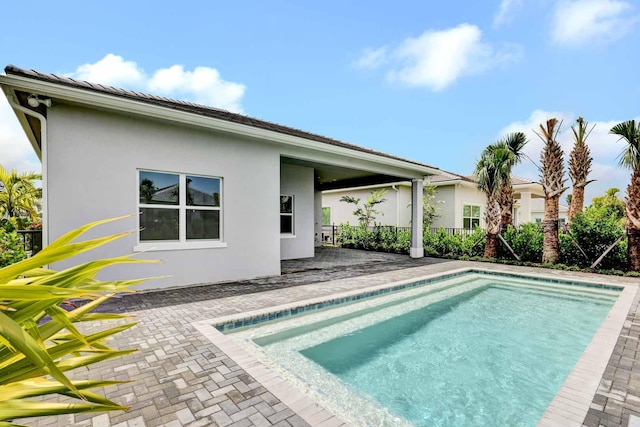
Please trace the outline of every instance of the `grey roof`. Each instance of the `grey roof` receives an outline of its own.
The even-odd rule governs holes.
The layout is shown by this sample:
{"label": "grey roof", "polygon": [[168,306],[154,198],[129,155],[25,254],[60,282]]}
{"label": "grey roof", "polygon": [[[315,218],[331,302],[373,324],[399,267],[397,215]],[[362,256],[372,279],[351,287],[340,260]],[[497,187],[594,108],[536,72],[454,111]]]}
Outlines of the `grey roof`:
{"label": "grey roof", "polygon": [[440,170],[440,173],[429,177],[429,181],[432,183],[436,183],[459,180],[471,182],[475,182],[472,176],[471,177],[464,176],[451,172]]}
{"label": "grey roof", "polygon": [[7,75],[13,75],[88,91],[105,94],[190,113],[222,120],[293,136],[376,155],[409,163],[424,167],[436,169],[436,167],[371,149],[289,127],[277,124],[212,107],[124,89],[78,80],[72,78],[20,68],[13,65],[7,65],[4,70]]}

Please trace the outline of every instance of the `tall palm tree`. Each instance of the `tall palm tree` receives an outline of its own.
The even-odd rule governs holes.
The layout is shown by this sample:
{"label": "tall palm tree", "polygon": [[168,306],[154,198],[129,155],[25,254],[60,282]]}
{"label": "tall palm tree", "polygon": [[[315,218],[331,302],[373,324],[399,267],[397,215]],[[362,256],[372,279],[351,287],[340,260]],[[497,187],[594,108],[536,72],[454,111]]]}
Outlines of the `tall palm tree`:
{"label": "tall palm tree", "polygon": [[574,137],[574,146],[570,154],[569,163],[569,173],[573,186],[571,201],[569,209],[567,225],[569,226],[574,216],[583,211],[584,199],[584,187],[595,180],[587,180],[588,176],[591,171],[592,159],[589,148],[586,144],[586,140],[595,126],[595,124],[588,130],[588,123],[582,117],[578,117],[575,125],[571,127]]}
{"label": "tall palm tree", "polygon": [[0,217],[16,217],[14,218],[28,217],[32,220],[37,220],[39,214],[38,210],[40,206],[41,190],[35,186],[33,180],[41,180],[41,175],[32,172],[19,174],[15,169],[9,171],[0,165]]}
{"label": "tall palm tree", "polygon": [[627,196],[625,200],[627,221],[628,247],[628,261],[629,269],[633,271],[640,271],[640,123],[636,124],[635,120],[631,120],[615,125],[610,131],[611,134],[617,135],[627,143],[627,146],[619,157],[619,166],[632,170],[631,181],[627,188]]}
{"label": "tall palm tree", "polygon": [[486,150],[505,149],[509,151],[510,155],[508,160],[505,165],[504,171],[505,175],[502,178],[502,183],[498,197],[498,201],[501,211],[501,232],[505,232],[509,225],[513,225],[513,206],[514,202],[513,189],[511,178],[512,169],[520,162],[524,156],[524,147],[528,142],[526,136],[523,132],[515,132],[507,135],[497,142],[488,146]]}
{"label": "tall palm tree", "polygon": [[478,161],[474,174],[479,189],[484,192],[487,198],[487,203],[485,211],[485,219],[487,234],[484,255],[485,258],[497,258],[499,245],[498,236],[500,232],[501,218],[501,210],[498,200],[501,189],[506,176],[508,177],[513,155],[507,148],[493,147],[487,147],[482,154],[482,158]]}
{"label": "tall palm tree", "polygon": [[556,139],[560,129],[560,124],[556,118],[548,119],[546,124],[540,124],[540,133],[535,132],[543,141],[545,145],[541,157],[541,181],[545,195],[545,211],[543,225],[544,236],[543,241],[543,263],[557,263],[559,256],[559,238],[558,234],[559,206],[559,199],[562,194],[569,187],[564,187],[565,182],[564,173],[563,151]]}

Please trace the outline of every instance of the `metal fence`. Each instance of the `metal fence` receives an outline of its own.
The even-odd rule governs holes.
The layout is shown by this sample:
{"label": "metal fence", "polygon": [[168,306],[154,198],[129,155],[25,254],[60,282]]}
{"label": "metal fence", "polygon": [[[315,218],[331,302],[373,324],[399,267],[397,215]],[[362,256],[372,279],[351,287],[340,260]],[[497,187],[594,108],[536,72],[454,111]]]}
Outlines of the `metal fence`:
{"label": "metal fence", "polygon": [[42,248],[42,230],[17,230],[17,233],[21,238],[23,242],[25,252],[30,256],[34,255],[39,252]]}
{"label": "metal fence", "polygon": [[[341,229],[341,225],[322,225],[322,243],[336,246]],[[438,227],[440,228],[430,228],[430,233],[434,234],[440,230],[443,230],[448,235],[468,235],[474,233],[476,229],[450,228]],[[392,231],[397,233],[401,231],[411,231],[411,227],[381,226],[371,226],[366,228],[370,231],[373,231],[376,227],[380,227],[389,231]]]}

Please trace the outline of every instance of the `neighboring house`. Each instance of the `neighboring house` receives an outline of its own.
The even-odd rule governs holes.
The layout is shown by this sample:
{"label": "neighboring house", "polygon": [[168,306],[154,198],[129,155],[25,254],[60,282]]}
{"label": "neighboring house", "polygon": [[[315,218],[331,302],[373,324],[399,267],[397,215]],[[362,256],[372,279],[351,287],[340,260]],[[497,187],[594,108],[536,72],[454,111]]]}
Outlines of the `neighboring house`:
{"label": "neighboring house", "polygon": [[[531,222],[541,223],[544,218],[544,199],[536,199],[532,200],[531,213]],[[568,219],[568,213],[569,209],[567,206],[560,204],[559,207],[559,226],[563,228]]]}
{"label": "neighboring house", "polygon": [[[436,211],[440,216],[431,226],[435,227],[472,229],[477,226],[485,228],[484,211],[487,197],[478,188],[472,176],[464,176],[441,170],[436,174],[426,179],[424,183],[430,183],[436,187],[434,202],[438,202]],[[397,183],[324,191],[322,197],[324,225],[346,223],[355,225],[359,222],[353,215],[354,205],[339,201],[342,196],[349,195],[360,199],[363,204],[373,190],[386,189],[385,202],[374,207],[383,214],[377,216],[375,222],[384,225],[407,227],[411,225],[410,192],[410,182],[395,182]],[[544,201],[544,194],[541,184],[517,177],[512,177],[515,201],[514,212],[514,225],[535,221],[534,207],[538,200]],[[326,223],[327,218],[330,222]]]}
{"label": "neighboring house", "polygon": [[[164,279],[147,282],[142,288],[156,288],[191,284],[228,281],[280,274],[280,260],[311,257],[321,238],[321,191],[411,180],[413,197],[419,204],[424,177],[437,172],[434,167],[302,131],[213,108],[139,93],[8,66],[0,77],[0,84],[42,164],[43,186],[43,235],[44,245],[72,229],[93,221],[129,214],[129,218],[91,230],[89,237],[130,230],[132,234],[71,260],[75,263],[139,251],[139,258],[163,260],[163,264],[144,264],[118,269],[122,273],[106,272],[100,277],[108,280],[144,276],[169,276]],[[422,242],[418,237],[412,242],[411,256],[422,257]],[[421,210],[414,213],[415,235],[421,236]],[[66,267],[71,263],[61,263],[53,268]]]}

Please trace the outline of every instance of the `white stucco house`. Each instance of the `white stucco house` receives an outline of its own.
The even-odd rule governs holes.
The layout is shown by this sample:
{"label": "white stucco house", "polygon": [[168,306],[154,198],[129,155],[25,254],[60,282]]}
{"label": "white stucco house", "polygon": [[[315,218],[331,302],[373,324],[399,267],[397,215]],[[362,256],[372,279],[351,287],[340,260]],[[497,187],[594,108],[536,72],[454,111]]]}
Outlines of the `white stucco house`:
{"label": "white stucco house", "polygon": [[[479,190],[472,176],[465,176],[441,170],[439,172],[425,179],[425,183],[430,183],[437,187],[434,202],[438,201],[437,211],[440,216],[432,226],[448,228],[471,229],[478,225],[484,229],[484,211],[487,197]],[[386,189],[385,202],[376,206],[376,210],[381,211],[383,215],[378,215],[375,221],[383,225],[406,227],[411,226],[410,203],[410,182],[395,182],[397,183],[363,186],[355,188],[330,190],[324,191],[322,197],[324,225],[346,223],[355,225],[359,222],[353,215],[354,205],[339,201],[342,196],[349,195],[361,199],[362,204],[374,190]],[[544,216],[544,194],[541,184],[523,178],[512,176],[515,202],[514,211],[514,225],[536,221]],[[560,206],[560,219],[566,221],[568,208]]]}
{"label": "white stucco house", "polygon": [[[147,282],[142,288],[159,288],[200,283],[221,282],[280,274],[280,260],[311,257],[321,238],[321,191],[405,181],[411,183],[411,198],[419,205],[424,178],[438,172],[437,168],[310,133],[214,108],[71,79],[64,77],[8,66],[0,77],[0,85],[36,153],[42,161],[43,189],[43,245],[71,230],[92,221],[130,214],[129,218],[102,226],[90,235],[95,236],[135,229],[131,235],[72,259],[73,264],[91,259],[138,252],[141,258],[162,260],[164,264],[139,264],[104,273],[103,279],[114,279],[165,275],[169,278]],[[411,256],[422,257],[421,209],[412,211],[414,229]]]}

